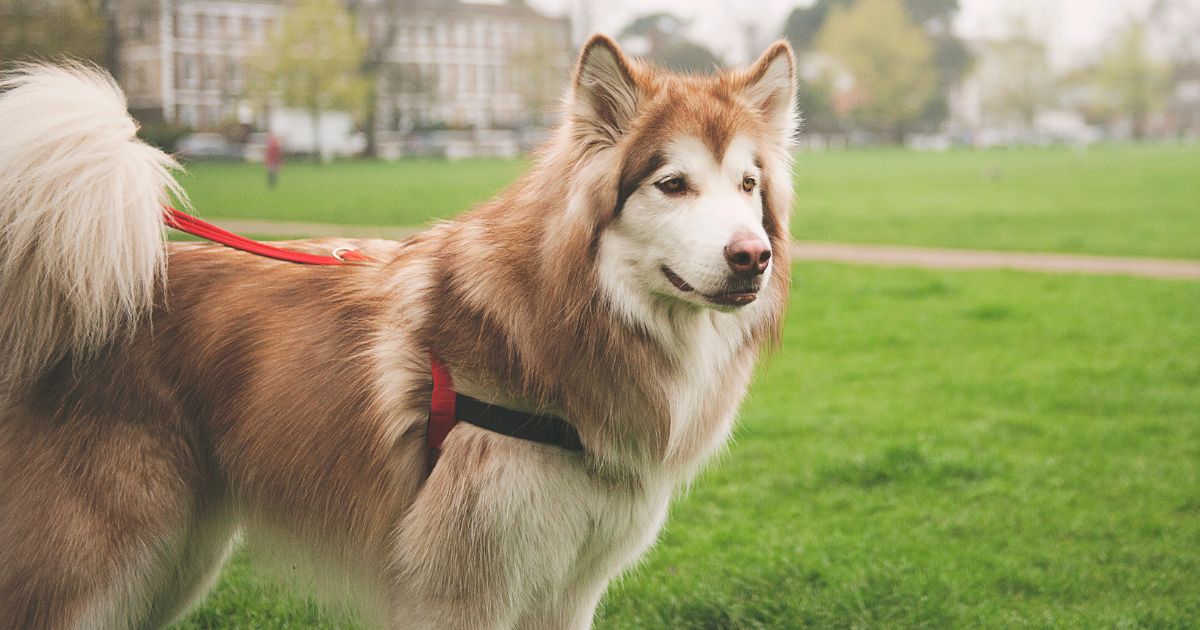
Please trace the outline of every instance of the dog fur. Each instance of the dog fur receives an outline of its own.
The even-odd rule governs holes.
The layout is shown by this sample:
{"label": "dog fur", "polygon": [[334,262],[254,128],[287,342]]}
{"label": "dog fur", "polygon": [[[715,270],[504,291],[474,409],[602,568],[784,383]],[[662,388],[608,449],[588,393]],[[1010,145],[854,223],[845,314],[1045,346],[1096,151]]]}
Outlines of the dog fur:
{"label": "dog fur", "polygon": [[[170,175],[171,159],[139,142],[117,87],[100,73],[80,66],[28,66],[8,76],[0,90],[0,487],[0,628],[136,628],[164,626],[204,597],[241,532],[315,587],[349,593],[371,624],[401,628],[588,628],[606,585],[654,542],[672,497],[725,443],[760,349],[777,341],[788,294],[788,222],[792,190],[788,149],[795,131],[793,57],[786,44],[777,43],[749,68],[706,76],[674,75],[624,55],[613,41],[597,35],[584,47],[567,96],[565,120],[529,172],[495,200],[403,242],[329,240],[287,244],[314,253],[353,244],[376,262],[313,268],[261,258],[209,244],[163,243],[161,204],[183,197]],[[585,448],[581,453],[509,438],[461,423],[452,430],[430,475],[425,447],[432,350],[451,369],[460,392],[510,408],[559,414],[577,428]],[[723,252],[734,237],[766,241],[774,255],[752,284],[731,274]]]}

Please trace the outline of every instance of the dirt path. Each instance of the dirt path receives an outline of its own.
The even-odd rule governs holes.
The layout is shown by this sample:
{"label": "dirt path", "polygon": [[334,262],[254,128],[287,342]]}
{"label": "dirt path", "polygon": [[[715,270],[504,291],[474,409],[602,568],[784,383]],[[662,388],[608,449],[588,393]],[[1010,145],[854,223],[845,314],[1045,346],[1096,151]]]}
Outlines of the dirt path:
{"label": "dirt path", "polygon": [[885,245],[868,245],[814,242],[799,242],[794,245],[793,254],[796,259],[844,262],[869,265],[915,267],[939,269],[1009,269],[1057,273],[1116,275],[1127,275],[1158,278],[1200,279],[1200,260],[1186,260],[1078,255],[1044,253],[920,248]]}
{"label": "dirt path", "polygon": [[[1005,269],[1057,273],[1142,276],[1157,278],[1200,279],[1200,260],[1186,260],[972,250],[940,249],[884,245],[871,245],[801,241],[793,245],[793,257],[798,260],[827,261],[883,266],[914,267],[937,269]],[[232,231],[253,235],[277,235],[290,237],[341,236],[359,238],[403,239],[423,229],[410,227],[363,226],[248,220],[228,220],[214,219],[214,223]]]}

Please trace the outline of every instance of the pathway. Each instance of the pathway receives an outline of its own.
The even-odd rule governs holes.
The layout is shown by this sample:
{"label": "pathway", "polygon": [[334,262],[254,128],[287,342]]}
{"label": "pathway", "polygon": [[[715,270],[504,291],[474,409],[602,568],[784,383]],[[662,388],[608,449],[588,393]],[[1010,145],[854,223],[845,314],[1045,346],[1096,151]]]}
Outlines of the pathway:
{"label": "pathway", "polygon": [[[1160,278],[1200,279],[1200,260],[1188,260],[1078,255],[1045,253],[923,248],[917,247],[800,241],[793,244],[793,255],[796,260],[829,261],[858,264],[943,269],[1009,269],[1054,273],[1124,275]],[[402,239],[418,232],[423,228],[345,225],[249,220],[232,220],[214,219],[218,225],[238,233],[256,235],[279,235],[290,237],[340,236],[356,238]]]}

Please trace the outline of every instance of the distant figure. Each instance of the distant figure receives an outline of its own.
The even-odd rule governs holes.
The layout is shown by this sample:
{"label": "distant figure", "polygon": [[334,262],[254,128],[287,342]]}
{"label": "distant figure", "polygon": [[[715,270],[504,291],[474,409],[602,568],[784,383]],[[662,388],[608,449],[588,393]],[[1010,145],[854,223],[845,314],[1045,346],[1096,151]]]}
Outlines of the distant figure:
{"label": "distant figure", "polygon": [[274,134],[268,134],[265,158],[265,162],[267,173],[267,181],[270,188],[274,188],[277,182],[279,173],[282,163],[283,156],[281,146],[277,138]]}

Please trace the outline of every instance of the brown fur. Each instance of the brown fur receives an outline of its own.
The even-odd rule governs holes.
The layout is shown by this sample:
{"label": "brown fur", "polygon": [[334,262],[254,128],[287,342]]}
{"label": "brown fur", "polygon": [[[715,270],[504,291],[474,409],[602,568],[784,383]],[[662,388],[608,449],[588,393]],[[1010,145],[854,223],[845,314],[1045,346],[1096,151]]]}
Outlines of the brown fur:
{"label": "brown fur", "polygon": [[[227,517],[258,531],[280,532],[372,583],[399,585],[382,600],[420,593],[458,609],[463,627],[489,623],[505,605],[493,585],[506,576],[505,534],[479,502],[497,481],[495,471],[527,460],[565,462],[576,456],[458,426],[431,477],[427,479],[424,426],[429,396],[427,352],[432,350],[461,378],[525,406],[561,414],[577,428],[587,451],[577,465],[600,488],[633,495],[647,491],[637,472],[647,465],[687,471],[713,448],[708,428],[667,454],[672,429],[665,381],[654,376],[678,371],[678,357],[610,312],[592,274],[597,241],[628,195],[653,169],[666,139],[686,134],[699,136],[718,157],[735,133],[758,138],[763,161],[780,161],[778,143],[739,92],[764,66],[711,78],[668,75],[624,56],[604,39],[642,91],[633,119],[613,101],[600,104],[604,123],[627,128],[623,137],[593,136],[575,119],[530,172],[494,201],[402,244],[359,242],[377,262],[330,268],[290,265],[208,245],[172,245],[166,282],[151,321],[130,339],[118,338],[94,357],[65,357],[0,410],[0,589],[0,627],[68,628],[99,591],[137,582],[176,584],[168,589],[129,587],[128,619],[151,625],[169,621],[200,586],[196,575],[157,574],[129,578],[146,567],[203,565],[222,550],[190,540],[191,534]],[[768,295],[771,316],[755,329],[726,375],[733,386],[708,398],[698,424],[713,427],[734,412],[760,346],[777,341],[788,293],[787,228],[791,182],[774,179],[780,166],[763,169],[764,225],[776,255]],[[586,190],[587,220],[565,216],[563,201]],[[567,623],[525,616],[516,625]],[[614,168],[583,168],[591,160],[608,160]]]}

